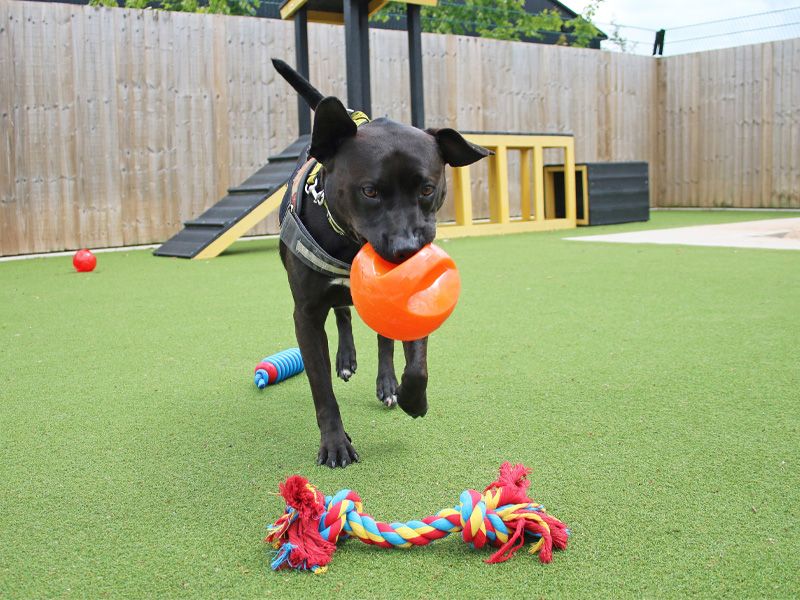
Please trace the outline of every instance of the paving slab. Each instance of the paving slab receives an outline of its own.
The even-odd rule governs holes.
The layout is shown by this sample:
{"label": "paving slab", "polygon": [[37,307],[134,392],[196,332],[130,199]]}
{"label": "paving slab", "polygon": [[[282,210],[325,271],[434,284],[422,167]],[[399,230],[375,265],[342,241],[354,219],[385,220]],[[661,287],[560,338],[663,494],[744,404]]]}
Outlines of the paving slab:
{"label": "paving slab", "polygon": [[767,249],[800,250],[800,218],[782,218],[775,219],[663,229],[649,230],[621,233],[582,236],[564,238],[575,241],[644,244],[667,244]]}

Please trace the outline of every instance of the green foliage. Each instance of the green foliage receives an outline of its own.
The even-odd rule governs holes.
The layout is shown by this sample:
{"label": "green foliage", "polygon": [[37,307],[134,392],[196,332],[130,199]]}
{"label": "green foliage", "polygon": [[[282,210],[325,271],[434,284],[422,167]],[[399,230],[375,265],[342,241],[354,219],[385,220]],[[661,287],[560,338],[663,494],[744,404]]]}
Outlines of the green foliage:
{"label": "green foliage", "polygon": [[616,46],[619,51],[624,53],[631,52],[636,48],[637,44],[629,42],[628,39],[621,35],[620,27],[621,26],[611,19],[612,30],[608,38],[608,42],[613,45]]}
{"label": "green foliage", "polygon": [[162,4],[164,10],[183,12],[199,12],[200,7],[199,6],[197,0],[164,0],[163,5]]}
{"label": "green foliage", "polygon": [[[555,10],[548,9],[537,14],[528,13],[524,7],[524,0],[464,0],[463,4],[441,0],[436,7],[423,7],[421,11],[422,29],[426,32],[461,35],[474,33],[482,37],[504,40],[519,40],[525,38],[541,39],[544,33],[561,33],[560,43],[585,47],[599,34],[598,29],[591,23],[601,0],[594,0],[580,16],[566,20]],[[399,2],[391,2],[372,19],[378,22],[387,22],[405,16],[406,4]]]}
{"label": "green foliage", "polygon": [[148,8],[149,0],[125,0],[125,8],[134,9],[143,9]]}
{"label": "green foliage", "polygon": [[[125,8],[138,9],[144,9],[148,8],[162,10],[182,12],[208,13],[247,16],[254,16],[261,3],[261,0],[208,0],[204,2],[200,0],[125,0],[124,4]],[[117,0],[90,0],[89,4],[93,6],[119,7]]]}
{"label": "green foliage", "polygon": [[594,26],[592,22],[599,6],[603,0],[593,0],[587,6],[582,14],[572,19],[566,20],[564,24],[567,31],[572,35],[574,40],[572,45],[581,47],[585,47],[594,39],[599,35],[599,30]]}
{"label": "green foliage", "polygon": [[[462,3],[441,0],[437,7],[421,7],[422,27],[425,32],[462,35],[474,33],[482,37],[504,40],[542,39],[544,33],[560,33],[558,44],[586,47],[600,32],[591,22],[602,0],[593,0],[580,16],[566,20],[555,10],[548,9],[537,14],[529,14],[524,7],[524,0],[466,0]],[[132,9],[154,9],[171,11],[254,16],[262,0],[124,0],[124,7]],[[372,21],[387,22],[405,16],[406,4],[401,2],[391,2],[374,17]],[[89,0],[91,6],[119,7],[118,0]]]}

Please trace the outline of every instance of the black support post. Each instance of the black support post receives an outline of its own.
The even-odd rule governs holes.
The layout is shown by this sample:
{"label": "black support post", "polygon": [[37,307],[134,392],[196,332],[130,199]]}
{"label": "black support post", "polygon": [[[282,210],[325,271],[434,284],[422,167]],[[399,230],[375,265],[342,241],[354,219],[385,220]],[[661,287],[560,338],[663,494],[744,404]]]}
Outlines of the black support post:
{"label": "black support post", "polygon": [[407,22],[411,100],[411,120],[414,127],[423,129],[425,120],[422,61],[420,5],[407,4]]}
{"label": "black support post", "polygon": [[369,34],[369,14],[367,1],[361,1],[359,4],[359,17],[360,47],[359,51],[361,63],[361,78],[362,98],[363,106],[362,111],[371,117],[372,113],[371,106],[371,88],[370,65]]}
{"label": "black support post", "polygon": [[[309,79],[309,55],[307,25],[307,11],[304,6],[294,14],[295,31],[296,67],[297,72],[307,79]],[[310,108],[304,99],[299,95],[297,96],[298,108],[298,123],[299,135],[311,134],[311,123]]]}
{"label": "black support post", "polygon": [[371,114],[369,50],[368,8],[368,3],[364,0],[344,0],[343,4],[345,31],[347,88],[348,108],[362,111],[369,115]]}

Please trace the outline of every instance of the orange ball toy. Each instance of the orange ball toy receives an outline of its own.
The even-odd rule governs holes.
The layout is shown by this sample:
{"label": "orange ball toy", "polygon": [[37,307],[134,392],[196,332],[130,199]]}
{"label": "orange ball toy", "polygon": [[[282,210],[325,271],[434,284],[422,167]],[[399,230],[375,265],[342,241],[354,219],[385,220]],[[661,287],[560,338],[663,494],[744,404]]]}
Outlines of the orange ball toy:
{"label": "orange ball toy", "polygon": [[391,263],[380,257],[368,242],[359,252],[352,263],[351,274],[351,295],[357,312],[368,326],[385,337],[396,340],[409,341],[424,338],[441,325],[454,310],[460,291],[460,277],[454,262],[441,248],[429,243],[413,256],[400,264]]}

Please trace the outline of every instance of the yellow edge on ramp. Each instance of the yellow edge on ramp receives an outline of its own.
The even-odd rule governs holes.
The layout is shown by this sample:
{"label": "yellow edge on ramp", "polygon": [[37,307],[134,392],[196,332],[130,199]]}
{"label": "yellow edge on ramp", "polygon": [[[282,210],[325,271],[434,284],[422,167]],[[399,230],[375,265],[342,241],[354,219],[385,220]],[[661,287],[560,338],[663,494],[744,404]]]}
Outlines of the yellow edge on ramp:
{"label": "yellow edge on ramp", "polygon": [[283,185],[269,196],[260,204],[232,226],[195,256],[194,255],[193,260],[215,258],[272,212],[279,208],[282,199],[285,193],[287,185]]}

